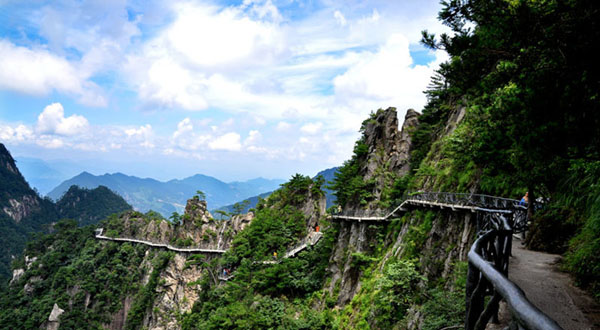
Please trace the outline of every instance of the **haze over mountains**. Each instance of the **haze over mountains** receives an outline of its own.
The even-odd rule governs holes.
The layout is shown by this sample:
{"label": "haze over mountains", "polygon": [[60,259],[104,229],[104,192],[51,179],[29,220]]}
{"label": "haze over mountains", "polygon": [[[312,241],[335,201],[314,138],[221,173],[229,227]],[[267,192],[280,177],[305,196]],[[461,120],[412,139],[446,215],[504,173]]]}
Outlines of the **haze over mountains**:
{"label": "haze over mountains", "polygon": [[247,198],[277,189],[284,180],[258,178],[242,182],[236,181],[227,183],[206,175],[199,174],[179,180],[175,179],[165,182],[149,178],[141,178],[118,173],[99,175],[94,175],[87,172],[82,173],[63,182],[48,193],[49,197],[55,200],[59,199],[72,185],[90,189],[100,186],[105,186],[119,194],[136,209],[143,212],[154,210],[168,217],[174,212],[182,212],[187,200],[199,190],[205,193],[209,208],[214,209],[243,200]]}
{"label": "haze over mountains", "polygon": [[[318,172],[313,178],[320,176],[324,178],[326,184],[324,185],[323,190],[325,192],[326,200],[326,208],[333,206],[336,200],[336,196],[334,195],[334,191],[327,188],[329,182],[333,181],[336,173],[340,167],[334,167]],[[242,214],[248,212],[250,209],[255,207],[258,202],[260,198],[266,199],[272,192],[272,191],[264,193],[258,195],[247,198],[243,201],[248,200],[248,204],[241,210]],[[223,206],[210,212],[214,213],[214,211],[219,210],[225,211],[231,213],[235,211],[234,204]],[[237,202],[243,202],[242,200]]]}

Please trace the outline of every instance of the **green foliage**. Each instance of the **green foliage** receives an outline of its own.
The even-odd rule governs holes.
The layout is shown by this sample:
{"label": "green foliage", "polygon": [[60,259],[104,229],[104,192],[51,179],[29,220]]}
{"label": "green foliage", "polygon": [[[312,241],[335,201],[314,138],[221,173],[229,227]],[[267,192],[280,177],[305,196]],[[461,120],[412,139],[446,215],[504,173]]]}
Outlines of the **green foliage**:
{"label": "green foliage", "polygon": [[425,302],[422,306],[421,310],[424,316],[422,327],[423,330],[436,330],[448,327],[455,327],[463,325],[465,314],[465,293],[467,266],[467,262],[458,262],[454,267],[454,282],[451,290],[445,287],[439,286],[432,288],[427,292]]}
{"label": "green foliage", "polygon": [[[244,209],[246,209],[250,203],[250,201],[249,200],[245,200],[242,202],[238,202],[233,205],[233,210],[232,215],[238,215],[242,213]],[[225,214],[227,214],[226,211]]]}
{"label": "green foliage", "polygon": [[100,186],[94,189],[90,189],[80,188],[76,186],[71,186],[67,192],[57,201],[56,206],[60,218],[76,219],[79,223],[79,225],[83,226],[96,223],[110,215],[133,209],[123,198],[104,186]]}
{"label": "green foliage", "polygon": [[[120,309],[124,298],[135,291],[144,271],[139,267],[146,250],[143,246],[99,241],[93,238],[93,226],[79,228],[74,220],[63,220],[54,225],[55,233],[48,235],[39,235],[28,243],[25,254],[29,256],[38,258],[17,283],[0,293],[0,324],[8,328],[39,328],[46,321],[55,302],[66,311],[61,317],[61,327],[76,329],[81,328],[98,327],[109,322],[109,317]],[[23,286],[29,282],[33,287],[33,292],[29,295],[23,291]],[[92,303],[86,307],[85,302],[87,294],[92,298]],[[32,280],[37,277],[42,280],[36,282]]]}
{"label": "green foliage", "polygon": [[[432,222],[436,215],[433,211],[415,211],[414,213],[417,224],[411,224],[403,239],[403,248],[404,246],[403,258],[408,259],[414,259],[419,257],[420,253],[432,227]],[[407,215],[405,218],[409,217],[411,215]]]}
{"label": "green foliage", "polygon": [[125,329],[138,329],[142,323],[146,313],[152,305],[157,294],[156,290],[159,280],[159,275],[166,267],[174,255],[174,252],[161,252],[153,263],[153,269],[147,284],[143,287],[140,290],[137,294],[135,299],[127,316],[127,321]]}
{"label": "green foliage", "polygon": [[388,264],[382,277],[377,281],[377,289],[373,303],[375,306],[375,317],[380,328],[391,328],[393,324],[404,318],[406,311],[418,298],[418,284],[425,279],[417,270],[413,262],[405,260],[399,260],[399,261]]}
{"label": "green foliage", "polygon": [[196,192],[196,196],[195,194],[194,197],[196,199],[206,200],[206,195],[203,191],[199,190],[197,190]]}
{"label": "green foliage", "polygon": [[335,177],[330,186],[329,189],[333,190],[337,200],[336,203],[342,207],[351,204],[365,205],[372,197],[371,190],[374,183],[365,182],[360,172],[360,168],[366,160],[366,155],[368,151],[368,146],[364,143],[364,136],[361,140],[357,141],[354,147],[354,153],[351,159],[345,162],[338,170],[335,174]]}
{"label": "green foliage", "polygon": [[337,232],[335,226],[323,231],[324,235],[316,246],[308,247],[293,258],[282,259],[276,264],[263,264],[255,262],[262,260],[270,260],[273,252],[277,250],[279,257],[306,235],[306,218],[300,210],[308,202],[307,195],[321,196],[320,186],[323,180],[313,180],[306,176],[294,175],[291,180],[270,196],[268,200],[261,201],[257,206],[254,220],[234,238],[231,249],[217,262],[222,267],[235,269],[235,277],[219,286],[209,280],[202,281],[201,296],[190,314],[184,316],[182,323],[184,329],[249,329],[268,328],[307,329],[316,327],[329,328],[329,321],[323,313],[312,310],[306,300],[321,288],[326,274],[326,269]]}

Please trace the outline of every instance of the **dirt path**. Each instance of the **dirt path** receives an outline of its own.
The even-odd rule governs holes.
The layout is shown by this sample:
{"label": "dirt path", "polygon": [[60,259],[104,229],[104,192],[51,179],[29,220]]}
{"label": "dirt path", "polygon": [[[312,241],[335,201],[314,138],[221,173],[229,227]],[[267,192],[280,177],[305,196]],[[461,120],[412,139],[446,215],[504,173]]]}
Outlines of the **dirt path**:
{"label": "dirt path", "polygon": [[520,240],[514,239],[513,243],[512,256],[509,266],[509,278],[525,291],[527,298],[535,305],[556,321],[562,327],[566,330],[593,330],[600,329],[600,308],[589,295],[573,285],[569,275],[558,270],[557,263],[561,257],[556,255],[527,250],[522,247]]}

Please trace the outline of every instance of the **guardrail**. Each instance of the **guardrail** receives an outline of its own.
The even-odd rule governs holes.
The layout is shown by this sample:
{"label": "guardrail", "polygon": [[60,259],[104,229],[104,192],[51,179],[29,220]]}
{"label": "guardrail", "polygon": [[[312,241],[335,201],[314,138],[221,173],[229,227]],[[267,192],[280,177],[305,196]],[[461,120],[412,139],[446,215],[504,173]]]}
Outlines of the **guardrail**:
{"label": "guardrail", "polygon": [[183,248],[177,247],[167,244],[160,242],[155,242],[137,239],[136,238],[118,237],[110,237],[102,235],[103,231],[103,228],[99,228],[95,230],[95,238],[105,240],[123,242],[128,242],[142,244],[153,247],[159,248],[163,248],[177,252],[184,253],[212,253],[221,254],[227,252],[224,250],[215,249],[197,248]]}
{"label": "guardrail", "polygon": [[[494,216],[489,215],[489,220],[493,229],[486,231],[475,241],[468,254],[469,265],[467,277],[466,292],[467,311],[465,325],[466,330],[484,330],[491,318],[497,323],[499,304],[501,298],[506,301],[513,317],[511,329],[546,330],[557,330],[562,329],[559,325],[530,302],[520,288],[508,279],[508,270],[509,258],[511,251],[513,230],[510,222],[501,213]],[[485,296],[491,296],[486,305]]]}

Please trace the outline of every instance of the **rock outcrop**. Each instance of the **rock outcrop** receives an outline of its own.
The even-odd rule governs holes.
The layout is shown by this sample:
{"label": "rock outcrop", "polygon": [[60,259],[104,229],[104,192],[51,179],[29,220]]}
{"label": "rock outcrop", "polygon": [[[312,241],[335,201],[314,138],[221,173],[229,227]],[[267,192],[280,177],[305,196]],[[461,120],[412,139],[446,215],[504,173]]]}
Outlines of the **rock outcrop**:
{"label": "rock outcrop", "polygon": [[55,303],[46,323],[45,329],[48,330],[58,330],[60,326],[60,317],[64,312],[64,310],[62,309]]}
{"label": "rock outcrop", "polygon": [[[372,196],[373,201],[367,205],[347,205],[346,209],[378,209],[377,201],[380,199],[382,191],[393,183],[393,179],[407,174],[409,170],[409,157],[411,149],[411,141],[410,132],[415,129],[418,124],[419,113],[411,109],[407,110],[404,122],[399,132],[396,108],[389,108],[385,110],[380,110],[373,114],[370,119],[363,123],[363,140],[368,149],[365,160],[361,160],[363,165],[360,173],[365,181],[374,181]],[[339,290],[337,305],[342,306],[349,302],[360,287],[360,270],[352,267],[352,253],[370,253],[375,241],[376,233],[381,229],[368,223],[350,222],[342,222],[328,270],[332,275],[332,279],[327,289],[332,293]]]}
{"label": "rock outcrop", "polygon": [[228,220],[217,220],[208,212],[206,202],[197,198],[188,199],[183,216],[174,223],[158,218],[150,220],[139,212],[127,212],[121,216],[122,224],[117,228],[107,227],[106,233],[110,236],[132,238],[158,243],[168,244],[179,247],[189,247],[209,249],[225,250],[229,248],[232,238],[248,224],[253,218],[252,211],[246,214],[233,216]]}

